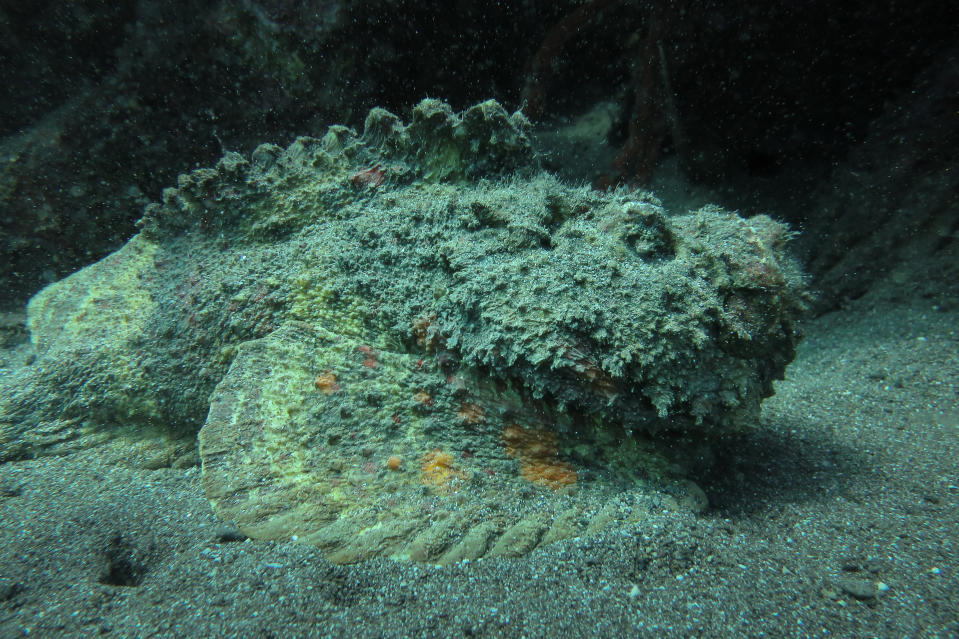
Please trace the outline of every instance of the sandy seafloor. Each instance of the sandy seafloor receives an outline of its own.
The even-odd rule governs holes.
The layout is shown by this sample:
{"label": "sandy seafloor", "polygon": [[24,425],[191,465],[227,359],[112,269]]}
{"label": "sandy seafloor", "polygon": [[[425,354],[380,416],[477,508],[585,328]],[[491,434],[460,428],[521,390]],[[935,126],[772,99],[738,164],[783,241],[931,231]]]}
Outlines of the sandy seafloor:
{"label": "sandy seafloor", "polygon": [[764,407],[764,427],[745,437],[716,444],[720,471],[699,479],[712,503],[703,515],[660,512],[633,528],[609,530],[596,538],[568,540],[519,559],[490,559],[440,568],[380,559],[346,567],[329,564],[317,549],[299,544],[230,540],[201,493],[198,468],[146,470],[118,461],[118,451],[109,448],[0,465],[0,637],[583,637],[959,637],[959,306],[897,292],[866,296],[844,309],[807,322],[799,356]]}

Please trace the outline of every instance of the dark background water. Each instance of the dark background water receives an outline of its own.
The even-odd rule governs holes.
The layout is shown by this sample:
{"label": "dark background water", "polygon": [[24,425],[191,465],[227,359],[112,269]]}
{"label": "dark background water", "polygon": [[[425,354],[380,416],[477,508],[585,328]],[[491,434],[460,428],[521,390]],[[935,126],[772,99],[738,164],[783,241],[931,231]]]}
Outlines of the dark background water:
{"label": "dark background water", "polygon": [[379,105],[405,116],[422,97],[440,97],[459,109],[491,97],[526,113],[554,145],[582,115],[603,106],[603,131],[576,154],[560,144],[546,160],[551,167],[600,187],[619,184],[655,188],[663,183],[749,213],[768,211],[804,231],[797,245],[821,289],[820,311],[840,305],[905,264],[914,280],[951,269],[957,234],[959,49],[955,37],[959,8],[946,2],[809,2],[767,6],[744,2],[433,2],[377,1],[111,2],[51,0],[42,3],[0,3],[0,70],[0,163],[0,286],[6,306],[18,306],[43,285],[105,255],[133,235],[142,207],[193,166],[213,165],[225,148],[248,153],[260,142],[288,143],[299,135],[319,135],[333,122],[360,127],[368,109]]}

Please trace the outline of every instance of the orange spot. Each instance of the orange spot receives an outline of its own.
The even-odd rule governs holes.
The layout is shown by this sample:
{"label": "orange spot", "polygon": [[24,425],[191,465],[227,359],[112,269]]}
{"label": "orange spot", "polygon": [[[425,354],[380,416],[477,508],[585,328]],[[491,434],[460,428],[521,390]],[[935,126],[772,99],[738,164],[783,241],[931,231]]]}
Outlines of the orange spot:
{"label": "orange spot", "polygon": [[486,420],[485,419],[485,410],[478,404],[470,402],[463,402],[457,414],[461,421],[470,425],[474,425]]}
{"label": "orange spot", "polygon": [[434,404],[434,400],[430,393],[424,390],[421,390],[415,393],[413,399],[418,403],[425,406],[431,406]]}
{"label": "orange spot", "polygon": [[336,381],[335,375],[331,372],[325,372],[317,377],[314,383],[315,388],[327,395],[331,394],[339,390],[341,388]]}
{"label": "orange spot", "polygon": [[350,176],[350,181],[353,186],[357,188],[367,188],[374,189],[381,185],[385,180],[385,171],[379,165],[357,172]]}
{"label": "orange spot", "polygon": [[507,455],[519,459],[521,476],[528,481],[548,486],[555,490],[565,486],[575,484],[577,480],[577,474],[572,465],[559,458],[556,432],[540,429],[527,429],[515,424],[506,427],[502,433]]}
{"label": "orange spot", "polygon": [[386,467],[391,470],[396,471],[401,467],[402,461],[399,456],[393,455],[387,459],[386,463]]}
{"label": "orange spot", "polygon": [[378,368],[377,354],[376,351],[367,345],[360,345],[357,350],[366,356],[362,363],[366,368]]}
{"label": "orange spot", "polygon": [[455,480],[468,480],[471,476],[455,466],[453,457],[450,453],[437,449],[423,455],[421,459],[421,482],[433,487],[439,492],[455,491],[453,484]]}

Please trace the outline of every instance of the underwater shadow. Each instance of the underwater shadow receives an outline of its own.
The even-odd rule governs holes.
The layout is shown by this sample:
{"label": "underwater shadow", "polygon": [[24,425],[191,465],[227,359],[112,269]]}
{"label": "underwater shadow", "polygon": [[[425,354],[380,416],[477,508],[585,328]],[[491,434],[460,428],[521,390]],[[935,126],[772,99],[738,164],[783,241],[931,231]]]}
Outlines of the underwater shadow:
{"label": "underwater shadow", "polygon": [[749,516],[779,505],[828,501],[845,492],[867,462],[867,457],[837,436],[826,422],[812,424],[799,418],[786,415],[764,420],[762,427],[750,433],[726,438],[713,444],[715,460],[708,472],[692,477],[708,495],[711,513],[732,517]]}

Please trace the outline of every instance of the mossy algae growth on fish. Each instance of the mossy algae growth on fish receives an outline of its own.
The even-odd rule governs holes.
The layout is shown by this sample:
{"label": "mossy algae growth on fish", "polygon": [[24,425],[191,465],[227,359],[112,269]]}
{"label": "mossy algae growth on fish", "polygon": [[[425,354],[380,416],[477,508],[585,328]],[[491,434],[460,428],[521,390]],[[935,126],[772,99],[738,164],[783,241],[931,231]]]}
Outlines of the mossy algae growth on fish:
{"label": "mossy algae growth on fish", "polygon": [[[285,149],[263,144],[248,159],[228,153],[215,168],[193,171],[146,211],[138,237],[116,254],[44,290],[30,303],[32,338],[46,349],[19,376],[17,389],[0,407],[8,458],[71,446],[77,432],[104,432],[119,424],[199,430],[204,486],[215,511],[255,538],[296,538],[321,546],[337,561],[383,555],[442,563],[481,556],[521,554],[545,543],[642,517],[642,512],[700,498],[683,474],[707,462],[698,447],[710,437],[756,425],[760,403],[794,355],[796,322],[806,297],[802,275],[785,253],[789,230],[764,215],[746,219],[714,207],[672,216],[649,194],[623,190],[603,193],[564,184],[539,168],[524,118],[488,101],[457,115],[444,103],[428,100],[416,107],[408,124],[378,108],[371,112],[362,135],[335,126],[321,139],[301,138]],[[111,327],[74,293],[91,282],[109,292],[102,313],[139,301],[136,335]],[[154,411],[131,410],[147,396]],[[73,393],[55,386],[70,378]],[[136,288],[120,286],[135,276]]]}

